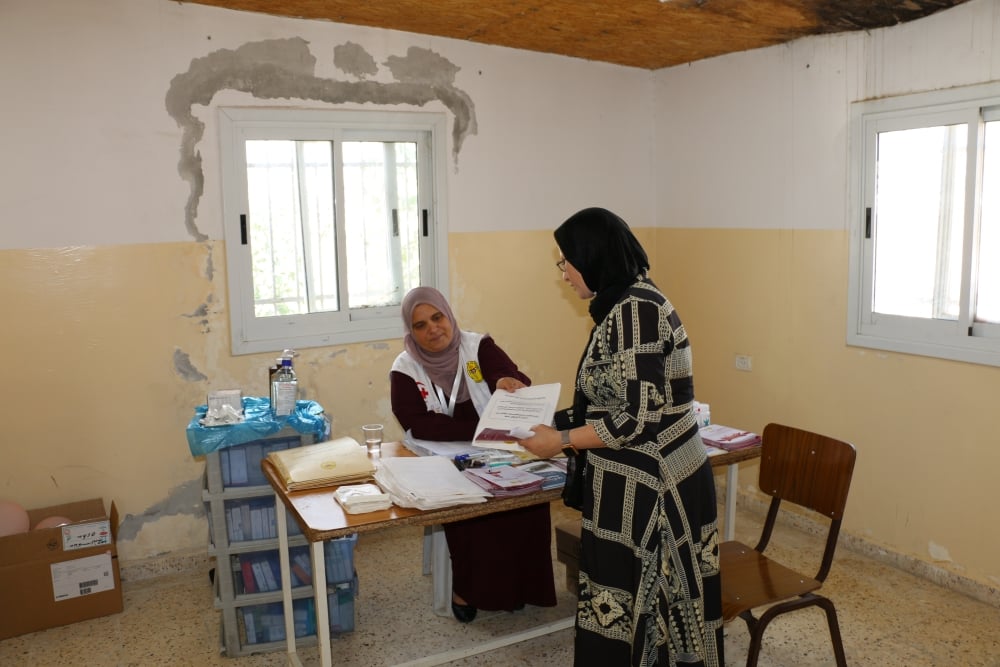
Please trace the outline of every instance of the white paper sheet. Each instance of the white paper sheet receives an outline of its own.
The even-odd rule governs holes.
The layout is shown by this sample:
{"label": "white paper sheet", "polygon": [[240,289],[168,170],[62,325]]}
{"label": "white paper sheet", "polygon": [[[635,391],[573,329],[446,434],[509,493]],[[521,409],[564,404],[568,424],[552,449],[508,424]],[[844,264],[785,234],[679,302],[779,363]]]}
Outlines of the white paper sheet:
{"label": "white paper sheet", "polygon": [[552,424],[556,405],[558,401],[561,388],[559,382],[525,387],[513,392],[499,390],[494,392],[479,422],[473,440],[474,446],[513,451],[525,451],[514,441],[518,438],[530,437],[534,433],[529,429],[536,424]]}

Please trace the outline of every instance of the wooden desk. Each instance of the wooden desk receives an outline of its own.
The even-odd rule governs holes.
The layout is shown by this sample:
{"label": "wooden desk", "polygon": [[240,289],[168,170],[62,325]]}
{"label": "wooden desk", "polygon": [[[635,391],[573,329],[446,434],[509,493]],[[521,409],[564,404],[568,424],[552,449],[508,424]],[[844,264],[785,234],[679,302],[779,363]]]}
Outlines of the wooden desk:
{"label": "wooden desk", "polygon": [[[332,496],[336,486],[300,491],[286,491],[273,466],[266,459],[262,464],[263,472],[279,498],[297,520],[304,534],[310,542],[322,541],[386,528],[392,526],[415,525],[437,525],[527,506],[549,502],[561,497],[561,489],[552,489],[525,495],[505,498],[491,498],[486,502],[427,511],[413,508],[404,508],[394,505],[387,510],[358,514],[347,514]],[[398,442],[382,443],[381,457],[416,456]]]}
{"label": "wooden desk", "polygon": [[[266,459],[262,464],[262,470],[273,489],[278,503],[275,507],[285,506],[295,519],[309,542],[314,582],[326,582],[326,577],[323,541],[331,539],[403,525],[438,525],[522,507],[550,502],[561,497],[561,487],[519,496],[489,499],[485,502],[424,511],[419,509],[394,506],[387,510],[358,514],[345,513],[333,496],[334,486],[298,491],[287,491],[273,466]],[[301,665],[296,654],[288,551],[287,520],[284,512],[276,511],[276,516],[285,618],[286,638],[290,664]],[[322,667],[332,666],[329,629],[329,616],[325,586],[317,583],[315,593],[316,622]],[[399,442],[382,443],[381,457],[415,456]]]}
{"label": "wooden desk", "polygon": [[[557,488],[514,497],[489,499],[485,502],[427,511],[393,506],[387,510],[358,514],[347,514],[332,495],[337,486],[288,492],[273,466],[266,459],[262,464],[263,473],[274,490],[278,508],[283,504],[294,517],[310,544],[313,580],[318,583],[315,587],[316,623],[321,665],[330,667],[332,663],[326,590],[326,573],[323,544],[326,540],[403,525],[438,525],[522,507],[550,502],[561,497],[561,489]],[[286,512],[276,511],[286,636],[290,664],[302,666],[296,653],[288,548]],[[737,490],[738,463],[760,457],[760,445],[710,457],[712,467],[727,466],[725,513],[725,539],[732,539]],[[479,647],[483,651],[573,626],[573,618],[551,623],[549,627]],[[398,442],[382,443],[381,457],[410,456],[415,455]],[[443,664],[431,661],[418,664]]]}

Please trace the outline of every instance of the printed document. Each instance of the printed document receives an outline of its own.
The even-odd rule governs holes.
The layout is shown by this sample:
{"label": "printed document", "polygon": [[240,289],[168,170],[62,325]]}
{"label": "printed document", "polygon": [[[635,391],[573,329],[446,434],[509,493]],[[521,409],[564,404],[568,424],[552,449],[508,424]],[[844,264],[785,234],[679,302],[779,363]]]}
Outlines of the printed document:
{"label": "printed document", "polygon": [[514,392],[498,390],[493,393],[484,413],[480,418],[473,440],[473,446],[518,451],[525,451],[515,440],[519,438],[527,438],[535,433],[529,429],[536,424],[552,424],[556,405],[558,401],[561,387],[560,383],[551,383],[520,388]]}

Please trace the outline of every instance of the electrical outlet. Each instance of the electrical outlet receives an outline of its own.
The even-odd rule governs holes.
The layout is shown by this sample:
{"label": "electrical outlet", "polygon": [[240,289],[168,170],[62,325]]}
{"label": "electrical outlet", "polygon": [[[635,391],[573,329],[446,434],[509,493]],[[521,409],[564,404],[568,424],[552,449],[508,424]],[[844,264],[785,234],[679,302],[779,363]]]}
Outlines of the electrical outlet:
{"label": "electrical outlet", "polygon": [[752,357],[749,355],[735,355],[735,366],[737,370],[748,372],[752,372]]}

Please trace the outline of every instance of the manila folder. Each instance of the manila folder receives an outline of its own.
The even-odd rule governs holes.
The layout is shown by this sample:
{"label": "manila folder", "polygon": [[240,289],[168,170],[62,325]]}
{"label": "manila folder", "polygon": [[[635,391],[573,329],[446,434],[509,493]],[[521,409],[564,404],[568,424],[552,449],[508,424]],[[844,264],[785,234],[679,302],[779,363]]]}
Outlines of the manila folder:
{"label": "manila folder", "polygon": [[374,466],[368,457],[366,448],[350,437],[342,437],[333,440],[270,453],[268,457],[278,472],[287,489],[292,490],[359,482],[373,478]]}

